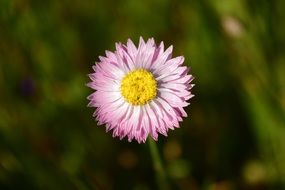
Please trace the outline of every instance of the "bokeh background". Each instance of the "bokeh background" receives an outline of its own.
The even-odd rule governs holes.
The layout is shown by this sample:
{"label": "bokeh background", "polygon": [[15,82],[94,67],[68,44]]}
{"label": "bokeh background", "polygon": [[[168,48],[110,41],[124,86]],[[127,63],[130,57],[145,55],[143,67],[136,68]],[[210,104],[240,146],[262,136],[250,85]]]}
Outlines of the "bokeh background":
{"label": "bokeh background", "polygon": [[154,37],[157,42],[164,41],[166,46],[174,45],[174,56],[184,55],[186,59],[185,63],[192,68],[191,72],[195,77],[194,97],[186,111],[190,115],[181,124],[181,128],[170,132],[168,137],[159,136],[158,146],[167,174],[170,189],[215,190],[231,190],[238,189],[251,190],[274,189],[278,190],[285,189],[285,24],[284,26],[285,2],[281,0],[170,0],[61,0],[38,1],[34,0],[0,0],[0,189],[45,189],[50,190],[127,189],[144,190],[157,189],[153,167],[148,144],[129,143],[112,138],[110,133],[106,134],[104,126],[98,127],[92,117],[93,109],[85,106],[89,103],[86,98],[92,91],[84,85],[89,81],[87,74],[93,71],[91,67],[106,50],[114,50],[114,43],[118,41],[125,43],[128,38],[133,39],[137,44],[140,36],[145,38]]}

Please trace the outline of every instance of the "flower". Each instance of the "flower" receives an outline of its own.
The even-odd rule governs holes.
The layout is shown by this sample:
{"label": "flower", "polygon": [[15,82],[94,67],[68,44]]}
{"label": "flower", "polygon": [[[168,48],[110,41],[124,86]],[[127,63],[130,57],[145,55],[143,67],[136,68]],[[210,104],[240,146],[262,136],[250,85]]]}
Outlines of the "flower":
{"label": "flower", "polygon": [[97,108],[93,115],[99,123],[97,125],[106,124],[106,131],[113,131],[113,137],[120,137],[120,140],[127,136],[129,143],[134,139],[140,143],[145,142],[149,134],[156,141],[159,133],[166,136],[169,129],[179,128],[179,122],[181,122],[183,117],[188,117],[183,108],[190,104],[186,101],[193,97],[190,90],[194,85],[190,83],[193,79],[192,75],[188,74],[189,68],[182,66],[184,60],[183,56],[172,58],[172,53],[173,47],[171,46],[164,51],[164,44],[162,41],[158,47],[152,37],[146,42],[140,37],[138,49],[130,39],[127,41],[126,45],[120,43],[116,43],[116,52],[106,51],[106,57],[100,56],[100,60],[97,64],[93,66],[94,73],[88,75],[92,81],[86,85],[96,91],[87,97],[90,101],[88,106]]}

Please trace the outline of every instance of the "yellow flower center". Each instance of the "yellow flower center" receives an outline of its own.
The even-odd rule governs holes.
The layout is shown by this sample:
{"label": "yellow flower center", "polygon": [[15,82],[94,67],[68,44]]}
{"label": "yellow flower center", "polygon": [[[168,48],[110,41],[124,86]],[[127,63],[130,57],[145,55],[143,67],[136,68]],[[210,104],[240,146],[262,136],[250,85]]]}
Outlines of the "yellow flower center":
{"label": "yellow flower center", "polygon": [[139,69],[131,72],[126,75],[122,80],[120,89],[122,94],[126,101],[134,105],[143,105],[154,98],[157,94],[157,83],[152,74],[146,70],[144,69]]}

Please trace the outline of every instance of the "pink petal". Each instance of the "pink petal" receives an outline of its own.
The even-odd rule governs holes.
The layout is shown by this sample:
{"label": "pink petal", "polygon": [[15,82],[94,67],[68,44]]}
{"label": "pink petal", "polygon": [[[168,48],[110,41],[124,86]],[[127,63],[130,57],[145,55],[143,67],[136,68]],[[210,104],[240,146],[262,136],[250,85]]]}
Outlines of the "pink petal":
{"label": "pink petal", "polygon": [[153,69],[153,71],[165,64],[166,61],[171,58],[172,54],[173,46],[171,45],[168,49],[159,56],[153,63],[151,69]]}

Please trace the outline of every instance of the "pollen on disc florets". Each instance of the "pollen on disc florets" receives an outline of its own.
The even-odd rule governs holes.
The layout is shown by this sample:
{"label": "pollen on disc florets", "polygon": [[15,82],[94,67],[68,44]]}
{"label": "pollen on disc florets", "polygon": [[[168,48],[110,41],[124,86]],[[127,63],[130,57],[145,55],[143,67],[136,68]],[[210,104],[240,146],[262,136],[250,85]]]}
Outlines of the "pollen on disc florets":
{"label": "pollen on disc florets", "polygon": [[144,69],[137,69],[127,74],[122,80],[120,89],[122,94],[126,101],[134,105],[143,105],[147,103],[149,101],[156,97],[157,93],[157,83],[152,74],[148,71]]}

